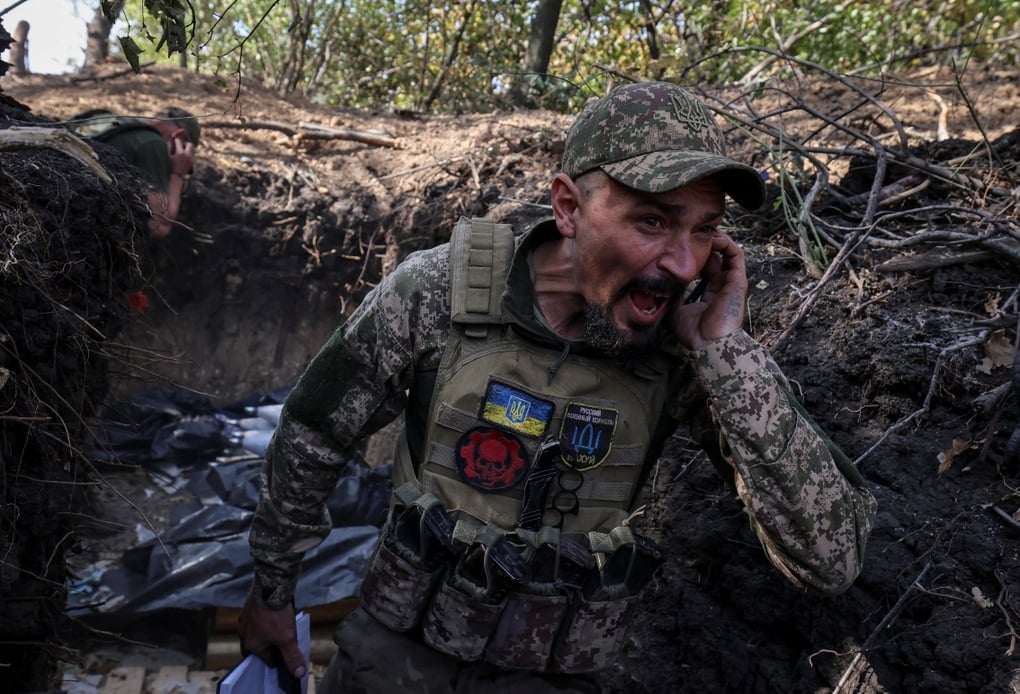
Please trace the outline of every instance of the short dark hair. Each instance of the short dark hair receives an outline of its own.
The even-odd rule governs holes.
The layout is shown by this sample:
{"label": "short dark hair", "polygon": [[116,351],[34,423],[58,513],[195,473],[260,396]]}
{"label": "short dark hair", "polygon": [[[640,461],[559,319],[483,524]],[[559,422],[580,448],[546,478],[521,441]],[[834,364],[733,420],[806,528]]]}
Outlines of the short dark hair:
{"label": "short dark hair", "polygon": [[186,131],[189,141],[196,146],[199,146],[200,134],[200,126],[196,117],[188,111],[178,107],[168,107],[155,116],[159,119],[172,122],[181,127]]}
{"label": "short dark hair", "polygon": [[589,197],[594,193],[606,185],[611,179],[607,174],[599,169],[593,169],[579,175],[573,179],[575,184],[584,196]]}

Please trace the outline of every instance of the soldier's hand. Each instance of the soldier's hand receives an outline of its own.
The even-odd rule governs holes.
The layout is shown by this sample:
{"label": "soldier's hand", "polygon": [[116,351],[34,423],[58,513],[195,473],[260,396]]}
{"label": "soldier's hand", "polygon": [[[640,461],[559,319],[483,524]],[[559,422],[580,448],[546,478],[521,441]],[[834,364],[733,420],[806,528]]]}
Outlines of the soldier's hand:
{"label": "soldier's hand", "polygon": [[238,626],[242,652],[254,654],[273,667],[278,667],[282,664],[296,678],[302,678],[308,670],[305,659],[298,645],[294,609],[291,604],[277,611],[259,604],[250,593],[240,613]]}
{"label": "soldier's hand", "polygon": [[181,138],[174,138],[167,142],[168,152],[171,163],[171,172],[183,176],[190,175],[193,171],[195,159],[195,147],[193,143]]}
{"label": "soldier's hand", "polygon": [[692,350],[700,349],[708,343],[740,330],[744,319],[747,290],[746,266],[743,251],[729,236],[719,231],[712,239],[712,252],[701,272],[702,282],[706,283],[704,294],[698,302],[678,305],[674,310],[671,318],[673,331],[680,343]]}

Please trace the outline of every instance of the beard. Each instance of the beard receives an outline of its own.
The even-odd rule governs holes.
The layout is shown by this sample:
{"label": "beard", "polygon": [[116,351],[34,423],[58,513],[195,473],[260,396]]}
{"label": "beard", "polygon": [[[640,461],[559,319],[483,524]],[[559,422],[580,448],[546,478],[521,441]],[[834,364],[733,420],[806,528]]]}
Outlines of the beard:
{"label": "beard", "polygon": [[612,314],[612,306],[618,301],[627,300],[630,292],[637,289],[657,290],[672,294],[674,298],[669,300],[665,315],[669,316],[676,304],[682,288],[667,280],[639,280],[630,283],[619,292],[615,300],[605,305],[586,303],[584,310],[585,326],[585,339],[590,346],[609,355],[629,360],[642,357],[657,350],[659,346],[667,336],[666,320],[650,326],[642,325],[623,328],[618,326]]}

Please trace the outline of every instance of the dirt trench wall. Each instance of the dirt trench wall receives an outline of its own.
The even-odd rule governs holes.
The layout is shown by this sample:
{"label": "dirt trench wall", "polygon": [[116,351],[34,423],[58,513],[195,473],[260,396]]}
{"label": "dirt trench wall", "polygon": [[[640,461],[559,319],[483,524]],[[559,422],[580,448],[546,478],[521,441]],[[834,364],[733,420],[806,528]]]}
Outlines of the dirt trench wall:
{"label": "dirt trench wall", "polygon": [[[83,501],[89,487],[90,466],[80,453],[87,438],[87,421],[107,394],[109,362],[104,356],[129,316],[124,298],[137,281],[138,231],[145,223],[138,201],[142,186],[117,157],[101,150],[98,158],[120,183],[112,187],[64,152],[47,145],[3,151],[0,161],[0,465],[0,670],[4,691],[50,691],[49,678],[62,651],[56,638],[69,626],[64,617],[66,569],[64,559],[80,524],[88,518]],[[29,116],[0,96],[0,135],[9,134],[12,117],[23,123]]]}
{"label": "dirt trench wall", "polygon": [[[476,192],[441,181],[404,196],[391,196],[354,180],[339,195],[290,170],[240,163],[231,165],[200,161],[183,200],[179,227],[166,239],[150,243],[139,288],[148,304],[126,328],[121,368],[112,384],[114,396],[123,398],[138,390],[173,385],[201,391],[217,405],[292,384],[320,347],[380,279],[411,252],[444,242],[459,217],[492,213],[498,183]],[[518,206],[496,217],[521,229],[548,214],[539,207]]]}
{"label": "dirt trench wall", "polygon": [[[292,384],[309,360],[341,321],[351,301],[362,296],[379,276],[384,245],[369,252],[362,247],[361,234],[349,226],[354,218],[367,219],[372,200],[329,201],[298,180],[289,182],[265,171],[238,172],[207,167],[197,171],[185,196],[179,226],[168,239],[152,243],[144,280],[139,287],[147,304],[126,329],[124,361],[113,391],[119,398],[142,389],[172,385],[204,392],[215,404],[225,404],[250,395]],[[371,235],[378,227],[378,221],[363,224],[363,232]]]}

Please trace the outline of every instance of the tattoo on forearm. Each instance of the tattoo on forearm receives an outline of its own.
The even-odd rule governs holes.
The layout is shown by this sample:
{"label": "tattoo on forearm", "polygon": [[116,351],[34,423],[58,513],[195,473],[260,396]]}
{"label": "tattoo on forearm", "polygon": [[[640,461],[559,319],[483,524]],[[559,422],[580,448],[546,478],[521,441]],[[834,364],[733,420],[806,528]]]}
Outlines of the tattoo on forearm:
{"label": "tattoo on forearm", "polygon": [[745,289],[742,285],[739,292],[731,294],[729,302],[727,306],[727,314],[733,317],[739,317],[742,315],[745,293],[746,295]]}

